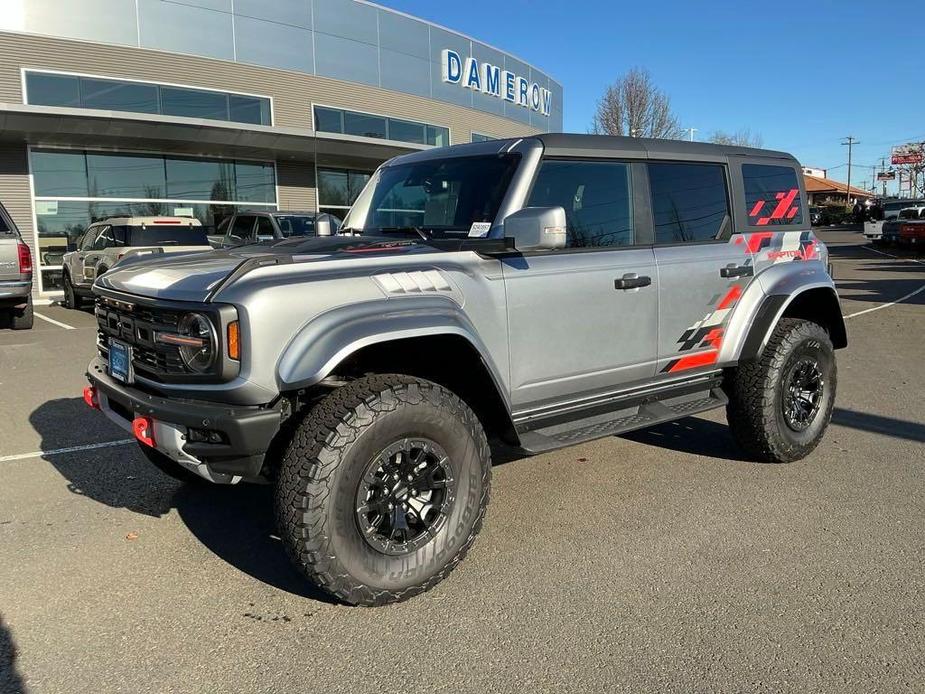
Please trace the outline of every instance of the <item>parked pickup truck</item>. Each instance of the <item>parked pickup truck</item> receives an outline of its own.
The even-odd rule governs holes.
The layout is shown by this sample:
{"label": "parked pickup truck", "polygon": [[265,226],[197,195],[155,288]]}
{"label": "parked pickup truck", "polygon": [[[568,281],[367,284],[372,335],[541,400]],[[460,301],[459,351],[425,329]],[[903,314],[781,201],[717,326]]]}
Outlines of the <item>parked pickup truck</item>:
{"label": "parked pickup truck", "polygon": [[68,308],[79,308],[85,298],[91,296],[91,288],[96,279],[108,271],[118,262],[128,257],[166,253],[205,251],[212,250],[205,231],[197,219],[181,217],[116,217],[93,223],[76,243],[68,245],[68,251],[63,258],[63,277],[64,305]]}
{"label": "parked pickup truck", "polygon": [[911,208],[901,211],[900,216],[898,241],[900,245],[909,246],[915,246],[919,247],[925,244],[925,207],[919,207],[917,208]]}
{"label": "parked pickup truck", "polygon": [[825,246],[811,232],[800,164],[786,153],[698,143],[584,135],[548,134],[439,148],[401,156],[381,166],[356,200],[338,236],[283,241],[191,257],[139,259],[114,268],[96,280],[99,355],[89,364],[84,400],[133,434],[150,462],[174,477],[224,483],[268,481],[275,485],[275,509],[281,540],[298,569],[342,601],[370,606],[398,601],[432,588],[449,574],[470,548],[482,524],[489,498],[492,439],[531,455],[724,407],[732,434],[751,459],[784,464],[808,456],[824,436],[836,397],[836,350],[848,342]]}
{"label": "parked pickup truck", "polygon": [[15,330],[32,329],[34,319],[31,295],[33,269],[31,251],[23,241],[17,228],[4,207],[0,203],[0,311],[6,314],[8,325]]}
{"label": "parked pickup truck", "polygon": [[271,211],[242,211],[222,221],[217,228],[217,234],[208,236],[211,245],[216,248],[228,248],[257,243],[271,242],[298,237],[329,236],[337,232],[341,224],[341,219],[326,213],[287,211],[283,212]]}
{"label": "parked pickup truck", "polygon": [[886,203],[883,207],[883,219],[865,221],[863,231],[864,236],[874,244],[898,242],[899,232],[899,224],[903,211],[912,208],[916,209],[916,217],[918,214],[918,210],[925,207],[925,200],[895,200]]}

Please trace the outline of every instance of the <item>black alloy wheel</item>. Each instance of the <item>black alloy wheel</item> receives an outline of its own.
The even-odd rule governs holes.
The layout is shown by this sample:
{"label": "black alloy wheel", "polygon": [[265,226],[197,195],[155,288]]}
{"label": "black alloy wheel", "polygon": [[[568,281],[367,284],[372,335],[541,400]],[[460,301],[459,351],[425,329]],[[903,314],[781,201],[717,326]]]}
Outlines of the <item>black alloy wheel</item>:
{"label": "black alloy wheel", "polygon": [[436,536],[445,523],[455,501],[455,483],[447,454],[439,444],[426,438],[406,438],[390,445],[380,452],[369,464],[360,482],[356,497],[356,512],[358,525],[365,541],[376,550],[389,555],[399,555],[414,552]]}
{"label": "black alloy wheel", "polygon": [[811,357],[803,357],[792,365],[784,382],[784,392],[781,401],[785,423],[793,430],[799,432],[806,430],[812,423],[819,411],[823,396],[825,385],[825,381],[818,361]]}

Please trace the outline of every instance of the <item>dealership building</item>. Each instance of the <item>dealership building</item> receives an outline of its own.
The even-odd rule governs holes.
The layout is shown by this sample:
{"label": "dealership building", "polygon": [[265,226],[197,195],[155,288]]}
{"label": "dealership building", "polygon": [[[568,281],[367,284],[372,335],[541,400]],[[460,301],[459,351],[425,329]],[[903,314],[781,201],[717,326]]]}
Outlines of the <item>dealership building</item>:
{"label": "dealership building", "polygon": [[61,290],[63,253],[92,221],[122,215],[192,215],[211,228],[237,209],[319,210],[342,216],[375,168],[391,156],[425,148],[562,129],[563,88],[545,73],[509,54],[444,27],[358,0],[5,0],[0,18],[0,196],[36,258],[35,298],[52,300]]}

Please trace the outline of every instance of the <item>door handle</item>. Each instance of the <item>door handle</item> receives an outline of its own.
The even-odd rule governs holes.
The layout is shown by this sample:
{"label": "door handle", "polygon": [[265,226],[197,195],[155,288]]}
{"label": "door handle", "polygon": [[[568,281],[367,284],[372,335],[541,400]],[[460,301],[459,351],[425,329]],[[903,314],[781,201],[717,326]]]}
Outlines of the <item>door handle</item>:
{"label": "door handle", "polygon": [[634,273],[629,273],[618,279],[614,279],[614,289],[625,290],[644,287],[651,285],[651,277],[647,276],[639,276]]}
{"label": "door handle", "polygon": [[731,278],[747,276],[752,276],[754,273],[754,268],[750,265],[746,265],[736,266],[734,263],[720,269],[720,276],[724,278]]}

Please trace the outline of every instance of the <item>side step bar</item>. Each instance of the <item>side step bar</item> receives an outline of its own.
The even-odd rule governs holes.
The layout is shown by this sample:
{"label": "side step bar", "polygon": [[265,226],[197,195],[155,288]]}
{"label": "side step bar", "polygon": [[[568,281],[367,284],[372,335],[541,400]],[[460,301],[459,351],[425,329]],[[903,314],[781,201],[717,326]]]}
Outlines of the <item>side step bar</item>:
{"label": "side step bar", "polygon": [[519,432],[521,446],[527,453],[536,454],[595,439],[612,436],[678,419],[725,405],[728,399],[722,389],[716,388],[662,399],[569,421],[542,426],[526,431]]}

